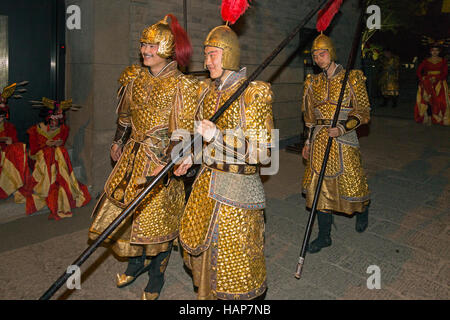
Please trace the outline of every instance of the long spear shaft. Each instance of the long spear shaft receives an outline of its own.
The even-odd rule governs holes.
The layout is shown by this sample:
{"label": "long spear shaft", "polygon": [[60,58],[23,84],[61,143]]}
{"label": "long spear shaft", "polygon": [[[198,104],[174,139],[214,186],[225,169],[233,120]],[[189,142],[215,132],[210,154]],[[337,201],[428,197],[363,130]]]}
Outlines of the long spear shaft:
{"label": "long spear shaft", "polygon": [[[321,168],[315,192],[311,211],[307,225],[305,234],[295,275],[296,279],[300,279],[306,253],[306,249],[309,242],[316,213],[318,201],[322,185],[329,156],[333,139],[331,136],[328,139],[324,157]],[[338,101],[332,123],[331,128],[336,127],[346,86],[351,67],[353,67],[356,56],[357,49],[359,45],[362,29],[362,22],[364,15],[364,9],[362,9],[358,20],[351,51],[348,59],[345,73]]]}
{"label": "long spear shaft", "polygon": [[[169,172],[182,157],[182,155],[188,154],[193,146],[201,139],[201,135],[196,135],[189,145],[184,148],[181,153],[172,158],[170,163],[165,166],[149,183],[137,196],[122,212],[98,237],[72,264],[72,266],[81,266],[104,240],[119,226],[121,222],[129,216],[162,178]],[[223,105],[209,120],[215,122],[226,110],[242,93],[246,89],[250,82],[254,80],[278,54],[295,36],[328,0],[324,0],[307,14],[301,22],[291,33],[288,37],[281,42],[279,46],[274,49],[270,55],[249,77]],[[54,294],[67,280],[75,271],[71,273],[67,272],[62,274],[44,294],[40,298],[40,300],[49,300]]]}

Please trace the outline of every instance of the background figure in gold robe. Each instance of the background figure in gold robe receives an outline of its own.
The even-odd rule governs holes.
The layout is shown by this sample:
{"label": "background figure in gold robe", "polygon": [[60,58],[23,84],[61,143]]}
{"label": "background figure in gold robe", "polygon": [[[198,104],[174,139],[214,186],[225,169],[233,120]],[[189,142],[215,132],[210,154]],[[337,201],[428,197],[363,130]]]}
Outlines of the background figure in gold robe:
{"label": "background figure in gold robe", "polygon": [[338,122],[337,127],[330,128],[339,96],[345,71],[341,65],[335,63],[336,57],[335,49],[330,38],[322,34],[314,40],[311,52],[315,63],[324,71],[320,74],[308,76],[305,82],[302,109],[305,123],[309,131],[308,138],[302,152],[303,157],[307,160],[303,182],[303,191],[306,195],[306,208],[311,208],[317,183],[323,160],[327,143],[329,137],[334,137],[317,206],[317,214],[319,229],[319,237],[308,245],[308,251],[312,253],[318,252],[324,247],[330,246],[332,242],[330,236],[333,211],[350,215],[357,213],[356,230],[362,233],[368,226],[368,212],[369,192],[366,177],[362,169],[358,138],[355,129],[362,124],[368,123],[370,116],[370,110],[364,75],[360,70],[351,70],[346,87]]}
{"label": "background figure in gold robe", "polygon": [[[206,142],[203,151],[203,163],[186,206],[180,225],[180,241],[185,251],[185,263],[192,271],[194,284],[198,289],[198,299],[251,299],[262,295],[266,288],[266,271],[264,253],[264,224],[263,209],[265,205],[264,191],[259,174],[259,163],[269,160],[269,150],[273,120],[271,103],[273,95],[269,84],[261,81],[253,81],[239,98],[235,100],[215,124],[208,120],[227,100],[246,79],[246,68],[239,68],[239,44],[237,36],[228,26],[218,26],[211,31],[204,42],[205,66],[210,72],[211,81],[203,84],[196,120],[201,121],[196,129],[203,137]],[[192,161],[188,158],[174,174],[184,174]]]}
{"label": "background figure in gold robe", "polygon": [[381,70],[380,74],[379,83],[381,91],[383,98],[383,102],[382,107],[387,106],[388,102],[392,99],[392,107],[396,108],[399,94],[399,76],[400,60],[398,56],[393,54],[388,48],[384,49],[382,57],[380,58]]}
{"label": "background figure in gold robe", "polygon": [[[167,15],[164,19],[144,30],[140,42],[144,67],[134,65],[126,69],[120,77],[121,88],[118,109],[118,127],[111,151],[111,158],[117,162],[105,185],[104,192],[94,211],[95,218],[90,228],[89,238],[95,239],[122,211],[141,191],[148,177],[156,175],[169,161],[170,134],[177,129],[186,129],[193,133],[193,114],[197,99],[198,81],[191,76],[185,76],[177,69],[177,63],[186,65],[190,58],[192,50],[187,35],[172,15]],[[117,286],[121,288],[130,284],[141,274],[148,271],[149,281],[142,295],[142,300],[158,299],[164,280],[164,273],[170,254],[173,240],[178,236],[179,221],[184,208],[185,198],[183,182],[177,179],[170,179],[155,187],[137,208],[132,219],[128,218],[109,236],[114,252],[121,257],[129,257],[128,267],[124,273],[117,276]],[[168,23],[168,16],[172,22]]]}

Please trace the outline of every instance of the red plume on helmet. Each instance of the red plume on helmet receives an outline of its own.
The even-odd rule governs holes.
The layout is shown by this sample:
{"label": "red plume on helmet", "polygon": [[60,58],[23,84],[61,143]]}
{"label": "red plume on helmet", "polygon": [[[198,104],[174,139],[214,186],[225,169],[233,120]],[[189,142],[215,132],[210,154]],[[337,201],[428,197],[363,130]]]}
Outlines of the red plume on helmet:
{"label": "red plume on helmet", "polygon": [[221,15],[223,20],[229,22],[230,24],[234,24],[239,18],[249,7],[249,0],[222,0],[221,11]]}
{"label": "red plume on helmet", "polygon": [[171,19],[170,27],[175,39],[175,59],[180,66],[186,66],[189,62],[192,55],[192,47],[188,36],[186,32],[180,25],[177,19],[173,14],[166,15]]}
{"label": "red plume on helmet", "polygon": [[326,5],[324,8],[319,11],[318,16],[316,27],[317,31],[322,32],[326,30],[331,22],[336,13],[338,12],[343,2],[343,0],[330,0]]}

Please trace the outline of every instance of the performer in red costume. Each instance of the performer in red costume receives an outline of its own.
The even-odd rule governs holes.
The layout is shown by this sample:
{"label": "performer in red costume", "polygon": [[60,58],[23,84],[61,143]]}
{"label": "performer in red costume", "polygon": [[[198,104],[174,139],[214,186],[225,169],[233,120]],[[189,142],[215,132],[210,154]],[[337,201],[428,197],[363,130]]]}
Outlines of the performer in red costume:
{"label": "performer in red costume", "polygon": [[[15,83],[4,88],[0,96],[0,199],[5,199],[18,190],[23,186],[29,173],[26,151],[26,145],[18,141],[16,127],[9,121],[9,108],[6,104],[9,97],[12,96],[17,87],[28,82],[23,82],[19,84]],[[24,89],[18,89],[22,92],[27,91]],[[13,97],[20,98],[19,94]]]}
{"label": "performer in red costume", "polygon": [[426,58],[419,66],[417,70],[417,75],[419,79],[419,84],[414,111],[415,122],[424,123],[429,125],[433,124],[450,125],[450,101],[447,80],[448,71],[447,60],[439,56],[442,50],[441,46],[438,42],[434,42],[430,47],[430,57]]}
{"label": "performer in red costume", "polygon": [[86,186],[78,182],[74,174],[68,152],[64,146],[69,134],[69,128],[64,123],[64,112],[73,107],[71,100],[59,102],[44,98],[41,103],[44,107],[46,114],[45,122],[38,123],[27,130],[30,145],[29,156],[34,162],[32,175],[27,185],[28,192],[22,192],[22,202],[26,202],[26,213],[31,214],[41,209],[47,205],[51,212],[49,218],[57,220],[66,217],[70,217],[72,208],[84,206],[90,201],[91,197]]}

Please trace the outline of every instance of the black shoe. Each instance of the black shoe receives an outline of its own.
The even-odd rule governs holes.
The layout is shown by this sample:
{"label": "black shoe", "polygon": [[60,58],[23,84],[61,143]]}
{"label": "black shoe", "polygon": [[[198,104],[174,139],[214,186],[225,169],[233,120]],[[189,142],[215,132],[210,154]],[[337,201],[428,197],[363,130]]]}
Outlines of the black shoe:
{"label": "black shoe", "polygon": [[118,288],[122,288],[127,286],[133,283],[140,275],[144,273],[150,269],[150,261],[145,258],[145,251],[143,256],[135,257],[130,257],[128,263],[127,269],[126,269],[125,273],[116,275],[116,284]]}
{"label": "black shoe", "polygon": [[358,213],[356,217],[355,230],[360,233],[364,232],[367,229],[368,225],[368,209],[367,209],[362,213]]}
{"label": "black shoe", "polygon": [[332,242],[330,234],[331,234],[331,228],[333,217],[331,213],[326,213],[318,211],[317,214],[317,218],[319,230],[318,238],[308,244],[307,251],[310,253],[318,253],[321,249],[326,247],[331,246]]}
{"label": "black shoe", "polygon": [[313,254],[318,252],[323,248],[331,246],[332,242],[331,237],[329,236],[327,237],[319,237],[310,243],[308,245],[307,250],[308,252]]}

